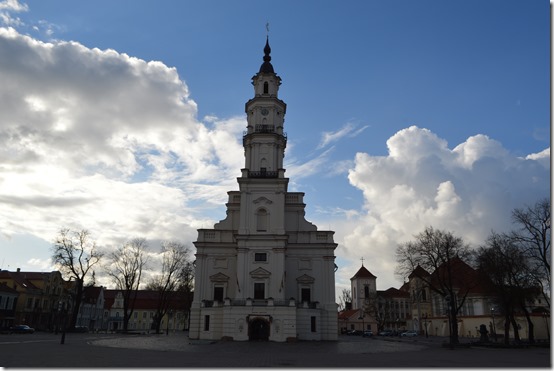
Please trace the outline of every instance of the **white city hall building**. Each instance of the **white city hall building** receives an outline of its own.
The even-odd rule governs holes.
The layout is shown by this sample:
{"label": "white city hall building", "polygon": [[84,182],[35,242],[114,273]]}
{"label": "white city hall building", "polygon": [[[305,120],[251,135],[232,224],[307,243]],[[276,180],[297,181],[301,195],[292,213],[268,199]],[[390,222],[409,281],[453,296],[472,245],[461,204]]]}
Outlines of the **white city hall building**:
{"label": "white city hall building", "polygon": [[252,79],[255,96],[246,103],[247,127],[243,137],[245,164],[241,177],[237,178],[239,190],[228,192],[227,217],[214,225],[214,229],[199,229],[197,242],[194,300],[192,304],[189,335],[190,339],[266,340],[279,342],[301,340],[337,340],[337,306],[335,302],[335,264],[333,231],[319,231],[316,226],[305,220],[304,192],[289,192],[283,161],[287,138],[284,128],[286,105],[278,96],[281,79],[275,72],[271,63],[269,41],[265,42],[263,62],[258,73]]}

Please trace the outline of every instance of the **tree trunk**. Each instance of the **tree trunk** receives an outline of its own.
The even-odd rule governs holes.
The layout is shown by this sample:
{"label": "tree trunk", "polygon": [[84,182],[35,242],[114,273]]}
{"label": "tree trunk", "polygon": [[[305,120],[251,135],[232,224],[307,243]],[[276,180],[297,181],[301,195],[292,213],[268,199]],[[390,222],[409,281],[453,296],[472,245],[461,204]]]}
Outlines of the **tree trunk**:
{"label": "tree trunk", "polygon": [[69,327],[70,329],[74,329],[76,325],[77,319],[78,316],[81,303],[83,290],[83,280],[76,279],[76,294],[74,300],[74,305],[73,310],[71,316]]}
{"label": "tree trunk", "polygon": [[514,339],[516,342],[520,342],[520,339],[518,325],[513,314],[513,312],[510,316],[510,322],[512,325],[514,332]]}
{"label": "tree trunk", "polygon": [[504,334],[504,343],[505,345],[509,345],[509,341],[510,325],[510,321],[508,313],[507,315],[505,315]]}
{"label": "tree trunk", "polygon": [[451,310],[451,324],[450,322],[451,330],[451,340],[452,344],[458,344],[459,342],[458,330],[457,319],[457,310],[454,306]]}
{"label": "tree trunk", "polygon": [[534,325],[531,319],[530,315],[528,311],[525,307],[526,306],[522,305],[522,309],[526,318],[528,326],[528,340],[530,344],[534,344],[535,343],[534,336]]}
{"label": "tree trunk", "polygon": [[131,316],[131,314],[129,311],[129,304],[127,299],[127,295],[125,293],[124,297],[123,306],[124,313],[123,314],[123,331],[126,332],[127,332],[128,328],[128,324]]}

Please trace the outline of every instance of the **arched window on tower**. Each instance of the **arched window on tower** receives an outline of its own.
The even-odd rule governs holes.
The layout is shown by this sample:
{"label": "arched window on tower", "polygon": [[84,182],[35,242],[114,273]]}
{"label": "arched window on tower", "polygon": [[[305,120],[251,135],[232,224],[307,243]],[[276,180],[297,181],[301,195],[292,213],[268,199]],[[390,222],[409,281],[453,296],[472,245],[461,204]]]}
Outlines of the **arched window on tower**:
{"label": "arched window on tower", "polygon": [[370,297],[369,291],[369,287],[370,286],[366,285],[364,287],[364,298],[367,299]]}
{"label": "arched window on tower", "polygon": [[266,82],[268,81],[264,82],[264,86],[263,91],[264,94],[268,94],[269,86],[268,87],[268,82]]}
{"label": "arched window on tower", "polygon": [[268,214],[266,210],[264,209],[259,209],[257,213],[257,231],[267,231],[267,224]]}

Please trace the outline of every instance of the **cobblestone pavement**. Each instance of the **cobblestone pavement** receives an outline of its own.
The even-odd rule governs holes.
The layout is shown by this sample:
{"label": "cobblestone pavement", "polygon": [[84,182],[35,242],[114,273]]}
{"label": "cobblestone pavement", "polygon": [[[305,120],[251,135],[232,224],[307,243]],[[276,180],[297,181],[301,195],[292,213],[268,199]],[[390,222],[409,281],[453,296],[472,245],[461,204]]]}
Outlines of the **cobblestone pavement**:
{"label": "cobblestone pavement", "polygon": [[440,337],[394,338],[364,338],[356,336],[340,336],[337,342],[317,342],[275,343],[271,342],[195,341],[188,339],[187,333],[180,332],[160,335],[76,334],[67,334],[64,344],[60,344],[60,335],[38,333],[31,335],[0,335],[0,367],[80,367],[93,368],[104,367],[149,368],[172,367],[180,368],[269,367],[284,368],[289,367],[342,368],[346,367],[365,368],[396,368],[419,367],[465,368],[478,367],[526,368],[530,367],[551,368],[551,351],[547,348],[510,349],[468,348],[449,349],[440,346],[445,339]]}

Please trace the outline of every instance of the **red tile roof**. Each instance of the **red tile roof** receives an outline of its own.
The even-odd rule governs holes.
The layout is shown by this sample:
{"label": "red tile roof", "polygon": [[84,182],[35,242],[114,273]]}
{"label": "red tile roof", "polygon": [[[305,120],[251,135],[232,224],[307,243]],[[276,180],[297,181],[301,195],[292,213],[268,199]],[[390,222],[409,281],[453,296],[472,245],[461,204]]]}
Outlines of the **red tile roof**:
{"label": "red tile roof", "polygon": [[409,298],[410,296],[409,292],[408,292],[392,287],[388,289],[383,291],[377,290],[378,295],[387,298]]}
{"label": "red tile roof", "polygon": [[361,312],[360,311],[359,309],[351,309],[353,310],[348,310],[342,311],[338,313],[338,317],[339,321],[341,319],[343,320],[348,319],[355,315],[357,315]]}

